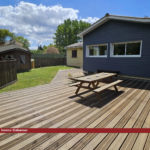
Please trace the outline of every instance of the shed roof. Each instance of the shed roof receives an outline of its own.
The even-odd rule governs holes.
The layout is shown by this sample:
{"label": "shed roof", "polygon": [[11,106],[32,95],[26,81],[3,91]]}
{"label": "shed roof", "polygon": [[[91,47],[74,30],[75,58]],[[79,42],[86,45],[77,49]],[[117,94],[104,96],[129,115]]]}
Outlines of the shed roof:
{"label": "shed roof", "polygon": [[109,20],[115,20],[128,21],[132,22],[145,23],[150,23],[150,17],[138,17],[124,16],[114,15],[110,15],[107,13],[106,15],[94,23],[89,27],[84,30],[77,35],[78,36],[82,38],[84,35],[90,32],[96,28],[103,24]]}
{"label": "shed roof", "polygon": [[22,50],[27,52],[31,52],[29,50],[25,48],[15,44],[10,44],[12,45],[1,46],[0,49],[0,53],[4,53],[3,52],[12,50],[17,49]]}
{"label": "shed roof", "polygon": [[83,46],[83,42],[80,42],[76,43],[66,46],[65,49],[74,48],[82,48]]}

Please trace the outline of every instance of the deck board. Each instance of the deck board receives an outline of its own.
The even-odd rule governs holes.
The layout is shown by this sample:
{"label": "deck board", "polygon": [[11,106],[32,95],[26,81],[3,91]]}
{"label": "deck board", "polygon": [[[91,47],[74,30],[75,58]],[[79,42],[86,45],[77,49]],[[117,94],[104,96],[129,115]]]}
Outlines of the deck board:
{"label": "deck board", "polygon": [[[104,116],[102,119],[100,116],[99,121],[96,122],[99,122],[101,120],[105,120],[103,121],[97,126],[95,127],[102,128],[107,127],[108,125],[108,128],[112,128],[113,126],[112,127],[113,123],[109,121],[113,119],[111,118],[115,118],[113,117],[117,116],[117,110],[118,112],[123,109],[120,107],[116,107],[114,112],[112,111],[110,111],[109,116],[110,117]],[[82,139],[80,143],[82,143],[82,145],[83,146],[86,144],[83,144],[83,141],[89,141],[88,136],[89,136],[87,133],[87,138],[85,135],[84,139]],[[117,121],[117,119],[116,118],[112,120],[114,121],[115,125]],[[106,149],[102,147],[102,145],[99,147],[97,148],[100,149],[100,147],[104,149]],[[126,102],[127,104],[128,102],[125,98]],[[81,149],[83,147],[81,147],[79,148],[79,145],[78,148]],[[94,138],[96,135],[97,134],[94,134]],[[123,115],[122,113],[119,117],[122,115],[123,117]],[[121,106],[126,107],[124,105]],[[129,105],[127,108],[129,109]],[[109,125],[106,124],[109,123]],[[112,126],[109,126],[110,124]],[[111,115],[112,114],[114,115]]]}
{"label": "deck board", "polygon": [[[97,150],[100,146],[101,147],[105,149],[107,149],[111,143],[112,143],[112,144],[109,149],[113,149],[116,148],[120,149],[115,145],[118,144],[118,146],[120,142],[121,143],[120,137],[117,141],[117,142],[114,141],[118,134],[115,134],[115,137],[113,133],[113,137],[112,137],[112,134],[108,134],[108,138],[109,137],[111,136],[111,138],[108,139],[110,140],[105,139],[102,143],[101,142],[97,148]],[[121,117],[120,121],[118,117],[119,122],[118,123],[115,127],[116,128],[120,127],[118,128],[123,128],[131,116],[131,113],[132,115],[134,111],[137,110],[139,105],[138,106],[138,101],[136,101],[136,103],[131,107],[129,111],[125,114],[124,115],[122,114],[123,115],[122,118]],[[108,144],[103,145],[104,142]],[[139,97],[140,93],[139,95],[136,96]],[[124,111],[126,109],[125,107]],[[141,99],[142,101],[142,98]],[[139,100],[140,102],[140,99]],[[123,135],[124,137],[124,134]]]}
{"label": "deck board", "polygon": [[[84,89],[81,89],[80,93],[76,97],[75,93],[76,87],[69,87],[68,79],[66,78],[68,72],[77,73],[82,71],[78,69],[70,69],[66,71],[60,71],[51,84],[48,84],[30,88],[4,93],[0,94],[0,128],[66,128],[136,128],[141,128],[150,127],[150,85],[148,81],[142,80],[119,77],[113,78],[116,80],[124,80],[118,86],[119,93],[115,92],[113,87],[103,91],[101,94],[102,101],[98,100],[93,92],[88,92]],[[47,133],[27,134],[23,133],[17,134],[8,134],[0,133],[0,149],[5,150],[9,149],[14,150],[20,149],[24,150],[33,149],[37,150],[50,149],[72,149],[70,150],[79,149],[126,149],[145,149],[149,148],[150,144],[149,140],[150,136],[149,134],[106,134],[108,133],[100,134],[89,134],[85,133],[79,134],[74,133],[72,134],[63,133],[59,134],[45,134]],[[100,83],[99,86],[105,85],[105,83]]]}
{"label": "deck board", "polygon": [[[70,140],[68,143],[70,144]],[[92,120],[92,119],[93,118],[89,119]],[[59,143],[61,143],[60,141]],[[50,148],[52,148],[51,146]],[[87,122],[86,121],[86,123],[87,123]],[[85,127],[85,126],[84,125],[84,127]],[[79,138],[78,139],[79,141]],[[81,143],[82,143],[82,142],[81,141]],[[62,147],[61,146],[61,148],[62,148]]]}

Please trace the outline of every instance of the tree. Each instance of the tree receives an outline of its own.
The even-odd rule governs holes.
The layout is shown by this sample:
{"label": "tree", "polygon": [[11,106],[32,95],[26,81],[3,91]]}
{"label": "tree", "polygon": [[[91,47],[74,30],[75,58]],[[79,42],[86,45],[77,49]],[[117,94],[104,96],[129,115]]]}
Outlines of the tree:
{"label": "tree", "polygon": [[50,46],[49,46],[46,51],[46,52],[43,53],[47,54],[59,54],[59,52],[57,48]]}
{"label": "tree", "polygon": [[10,30],[4,29],[0,29],[0,43],[1,43],[5,42],[7,37],[13,38],[12,37],[13,35],[15,35],[10,32],[8,31]]}
{"label": "tree", "polygon": [[41,45],[39,47],[38,45],[38,50],[43,51],[43,49]]}
{"label": "tree", "polygon": [[[54,44],[50,43],[48,46],[45,45],[43,47],[41,45],[40,46],[39,45],[37,50],[30,50],[30,52],[34,53],[34,54],[43,54],[43,53],[46,54],[47,53],[47,54],[56,54],[59,53],[58,49],[55,46]],[[49,47],[54,47],[51,49]],[[48,48],[49,48],[49,49]],[[48,51],[47,50],[48,50]]]}
{"label": "tree", "polygon": [[39,50],[30,50],[31,53],[36,54],[43,54],[43,52]]}
{"label": "tree", "polygon": [[44,45],[43,48],[43,53],[45,53],[48,47],[55,47],[57,46],[52,43],[51,42],[48,46]]}
{"label": "tree", "polygon": [[7,42],[5,41],[9,39],[6,38],[10,38],[12,41],[12,39],[20,42],[23,44],[23,47],[28,48],[30,47],[30,45],[29,41],[22,36],[17,36],[13,33],[9,32],[9,30],[5,29],[0,29],[0,43]]}
{"label": "tree", "polygon": [[29,43],[28,39],[26,39],[22,36],[15,36],[14,39],[15,40],[22,43],[24,45],[22,46],[28,49],[30,47],[30,43]]}
{"label": "tree", "polygon": [[54,43],[59,50],[61,54],[63,51],[65,46],[72,44],[77,43],[81,38],[77,36],[78,33],[82,31],[86,28],[90,26],[92,24],[82,21],[83,20],[77,21],[79,20],[72,20],[68,19],[63,21],[65,22],[61,24],[57,27],[55,34],[54,32],[55,37],[53,37],[54,41]]}
{"label": "tree", "polygon": [[43,52],[45,52],[46,51],[48,46],[44,45],[43,48]]}

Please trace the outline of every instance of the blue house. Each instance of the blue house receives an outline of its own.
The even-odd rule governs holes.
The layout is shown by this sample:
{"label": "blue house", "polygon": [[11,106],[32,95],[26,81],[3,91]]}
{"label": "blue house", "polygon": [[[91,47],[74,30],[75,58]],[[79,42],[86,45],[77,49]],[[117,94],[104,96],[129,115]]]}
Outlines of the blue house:
{"label": "blue house", "polygon": [[110,15],[107,13],[105,16],[80,33],[77,35],[83,39],[83,70],[91,72],[96,72],[99,70],[118,71],[122,75],[142,77],[150,78],[150,18],[146,17],[142,18],[122,16]]}

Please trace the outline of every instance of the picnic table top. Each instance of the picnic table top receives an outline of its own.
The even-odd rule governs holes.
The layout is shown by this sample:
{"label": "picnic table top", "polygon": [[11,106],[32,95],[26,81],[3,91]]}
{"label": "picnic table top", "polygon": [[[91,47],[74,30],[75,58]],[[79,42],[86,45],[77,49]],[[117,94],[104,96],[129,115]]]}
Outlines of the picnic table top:
{"label": "picnic table top", "polygon": [[77,77],[79,78],[75,77],[77,78],[72,78],[72,80],[79,81],[88,82],[92,82],[96,81],[110,77],[114,76],[117,74],[115,73],[109,73],[101,72],[103,73],[99,73],[95,74],[82,77]]}

